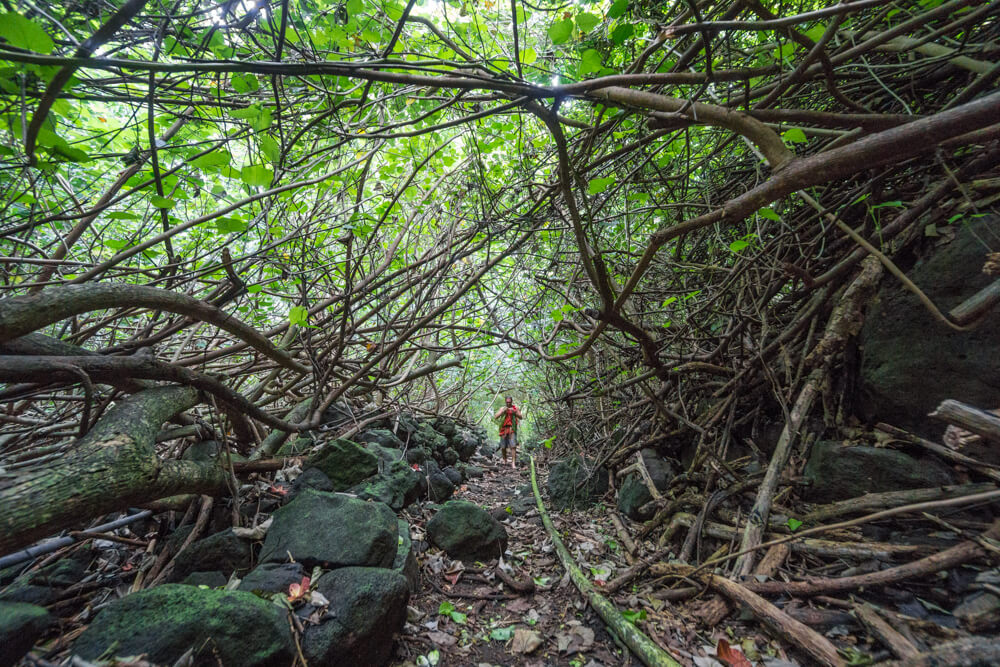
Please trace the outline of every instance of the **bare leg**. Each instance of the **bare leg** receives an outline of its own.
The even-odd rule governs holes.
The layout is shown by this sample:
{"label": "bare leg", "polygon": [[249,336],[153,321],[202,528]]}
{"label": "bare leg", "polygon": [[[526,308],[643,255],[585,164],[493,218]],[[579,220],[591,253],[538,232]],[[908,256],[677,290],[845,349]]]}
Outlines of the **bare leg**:
{"label": "bare leg", "polygon": [[511,448],[511,465],[512,469],[516,469],[516,450],[517,452],[516,446]]}

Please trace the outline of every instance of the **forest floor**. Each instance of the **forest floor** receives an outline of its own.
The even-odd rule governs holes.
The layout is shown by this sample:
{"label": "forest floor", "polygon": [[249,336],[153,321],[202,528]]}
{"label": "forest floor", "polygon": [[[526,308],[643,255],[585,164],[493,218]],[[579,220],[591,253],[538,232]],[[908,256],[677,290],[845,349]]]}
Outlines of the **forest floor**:
{"label": "forest floor", "polygon": [[[521,665],[528,667],[556,666],[591,667],[641,664],[622,645],[575,587],[561,565],[535,505],[526,462],[516,470],[500,465],[486,468],[484,477],[466,483],[455,496],[476,503],[503,520],[509,539],[505,560],[471,565],[452,560],[432,547],[418,557],[421,567],[421,590],[410,599],[410,617],[397,643],[395,666],[437,664],[443,667]],[[553,522],[579,565],[599,587],[630,565],[606,506],[601,502],[588,511],[550,512]],[[695,624],[682,621],[667,612],[667,602],[650,597],[640,599],[638,586],[624,588],[612,598],[617,606],[647,634],[687,664],[722,665],[711,658],[716,643],[714,635],[698,632]],[[432,512],[413,506],[409,518],[417,546]],[[532,584],[532,590],[518,593],[496,576],[497,567],[507,567],[506,574],[521,586]],[[767,643],[767,639],[756,635],[755,641]]]}

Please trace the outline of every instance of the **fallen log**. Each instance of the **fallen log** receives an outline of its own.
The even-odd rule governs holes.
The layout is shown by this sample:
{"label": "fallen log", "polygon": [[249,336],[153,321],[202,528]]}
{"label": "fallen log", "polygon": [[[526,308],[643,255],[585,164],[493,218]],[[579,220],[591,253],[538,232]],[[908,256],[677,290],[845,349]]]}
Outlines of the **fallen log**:
{"label": "fallen log", "polygon": [[634,625],[623,617],[612,603],[595,590],[593,586],[577,565],[563,543],[556,530],[541,498],[536,479],[534,456],[530,460],[531,483],[537,505],[543,524],[551,539],[561,563],[580,592],[604,621],[642,663],[649,667],[680,667],[680,663],[643,633]]}

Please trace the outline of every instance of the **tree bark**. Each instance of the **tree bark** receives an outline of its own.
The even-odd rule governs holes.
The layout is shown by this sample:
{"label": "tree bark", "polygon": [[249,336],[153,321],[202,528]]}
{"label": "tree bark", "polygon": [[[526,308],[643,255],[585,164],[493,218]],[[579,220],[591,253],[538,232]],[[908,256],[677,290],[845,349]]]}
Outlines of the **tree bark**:
{"label": "tree bark", "polygon": [[76,525],[81,521],[132,505],[183,493],[220,493],[226,490],[226,471],[214,465],[180,461],[160,461],[153,447],[156,435],[165,420],[197,403],[197,391],[187,387],[158,387],[148,389],[120,402],[105,415],[86,436],[78,441],[61,460],[49,465],[30,468],[18,474],[0,478],[0,505],[5,511],[0,515],[0,552],[5,553],[25,546],[58,530]]}

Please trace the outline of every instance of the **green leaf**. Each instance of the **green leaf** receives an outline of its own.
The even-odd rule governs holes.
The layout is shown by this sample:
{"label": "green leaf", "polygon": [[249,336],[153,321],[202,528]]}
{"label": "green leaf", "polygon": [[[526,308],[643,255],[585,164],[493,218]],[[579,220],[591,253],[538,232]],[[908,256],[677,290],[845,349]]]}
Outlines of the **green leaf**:
{"label": "green leaf", "polygon": [[573,29],[573,21],[569,19],[557,21],[550,26],[547,32],[553,44],[562,44],[569,40],[572,35]]}
{"label": "green leaf", "polygon": [[601,19],[592,13],[584,12],[576,15],[576,22],[582,34],[590,31],[599,24],[601,23]]}
{"label": "green leaf", "polygon": [[151,202],[154,207],[168,210],[174,207],[177,203],[172,199],[156,195],[151,195]]}
{"label": "green leaf", "polygon": [[273,171],[261,165],[250,165],[241,169],[240,175],[242,180],[249,186],[269,186],[273,177]]}
{"label": "green leaf", "polygon": [[219,167],[225,166],[231,164],[232,156],[227,150],[216,150],[191,160],[191,164],[199,169],[204,171],[217,169]]}
{"label": "green leaf", "polygon": [[234,75],[231,79],[231,84],[234,90],[239,93],[244,94],[257,91],[260,87],[257,78],[254,74],[249,73]]}
{"label": "green leaf", "polygon": [[757,212],[762,217],[774,221],[780,222],[781,218],[779,216],[772,208],[768,207],[764,207]]}
{"label": "green leaf", "polygon": [[454,606],[450,601],[444,600],[446,601],[441,602],[437,613],[441,615],[446,615],[456,610]]}
{"label": "green leaf", "polygon": [[262,135],[260,139],[260,146],[261,150],[271,163],[275,164],[279,162],[281,151],[276,141],[270,135]]}
{"label": "green leaf", "polygon": [[113,250],[117,251],[121,250],[130,245],[130,241],[111,239],[104,242],[107,247]]}
{"label": "green leaf", "polygon": [[614,44],[619,45],[623,44],[624,42],[633,37],[635,33],[635,29],[634,25],[627,23],[618,26],[611,32],[611,39]]}
{"label": "green leaf", "polygon": [[219,232],[224,233],[238,233],[246,230],[248,224],[243,220],[238,218],[226,217],[221,217],[216,219],[215,223]]}
{"label": "green leaf", "polygon": [[794,518],[789,518],[787,521],[787,525],[790,530],[794,532],[803,525],[803,522]]}
{"label": "green leaf", "polygon": [[528,65],[532,64],[537,61],[537,54],[534,49],[529,47],[522,51],[520,55],[520,59],[523,65]]}
{"label": "green leaf", "polygon": [[289,321],[292,326],[299,325],[306,325],[308,318],[308,309],[302,306],[293,306],[289,312]]}
{"label": "green leaf", "polygon": [[600,70],[602,66],[603,57],[601,53],[594,49],[586,49],[581,55],[581,63],[579,71],[581,76],[592,72],[596,72]]}
{"label": "green leaf", "polygon": [[647,619],[647,614],[644,609],[637,611],[629,610],[625,610],[621,612],[622,616],[630,623],[634,624],[638,621]]}
{"label": "green leaf", "polygon": [[251,294],[259,293],[263,290],[264,286],[261,284],[255,284],[247,286],[247,292]]}
{"label": "green leaf", "polygon": [[729,244],[729,248],[733,253],[738,253],[749,246],[750,244],[749,242],[742,240],[738,240]]}
{"label": "green leaf", "polygon": [[613,177],[599,178],[591,179],[588,184],[588,193],[593,195],[602,193],[615,183],[616,178],[612,176]]}
{"label": "green leaf", "polygon": [[45,54],[51,53],[54,47],[54,42],[41,27],[18,13],[2,13],[0,17],[0,36],[7,40],[9,45]]}
{"label": "green leaf", "polygon": [[628,5],[628,0],[615,0],[607,13],[608,18],[613,19],[619,18],[621,16],[627,11]]}
{"label": "green leaf", "polygon": [[781,136],[787,143],[806,143],[808,140],[803,130],[799,128],[791,128],[783,132]]}
{"label": "green leaf", "polygon": [[363,9],[363,4],[362,0],[348,0],[346,7],[349,17],[353,18],[357,15],[361,13]]}
{"label": "green leaf", "polygon": [[504,628],[494,628],[490,633],[490,638],[497,641],[508,641],[513,637],[515,629],[512,625]]}
{"label": "green leaf", "polygon": [[114,211],[107,214],[108,219],[123,220],[136,220],[141,217],[137,215],[129,212]]}
{"label": "green leaf", "polygon": [[822,23],[817,23],[816,25],[806,31],[805,30],[805,35],[815,42],[818,42],[822,37],[826,30],[826,25]]}

